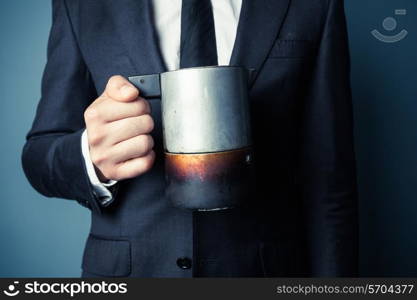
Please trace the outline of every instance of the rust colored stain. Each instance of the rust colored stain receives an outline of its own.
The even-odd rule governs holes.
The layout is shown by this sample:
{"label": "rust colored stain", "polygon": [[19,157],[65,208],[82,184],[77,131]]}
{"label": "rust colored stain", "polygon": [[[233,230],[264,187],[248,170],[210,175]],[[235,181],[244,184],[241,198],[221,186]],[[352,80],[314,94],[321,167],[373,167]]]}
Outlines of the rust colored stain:
{"label": "rust colored stain", "polygon": [[219,177],[223,175],[227,175],[230,171],[237,169],[235,168],[243,167],[248,164],[247,160],[249,155],[251,155],[251,148],[246,148],[237,150],[213,153],[187,154],[181,154],[165,153],[166,157],[166,169],[169,175],[180,179],[197,178],[203,181],[215,177]]}

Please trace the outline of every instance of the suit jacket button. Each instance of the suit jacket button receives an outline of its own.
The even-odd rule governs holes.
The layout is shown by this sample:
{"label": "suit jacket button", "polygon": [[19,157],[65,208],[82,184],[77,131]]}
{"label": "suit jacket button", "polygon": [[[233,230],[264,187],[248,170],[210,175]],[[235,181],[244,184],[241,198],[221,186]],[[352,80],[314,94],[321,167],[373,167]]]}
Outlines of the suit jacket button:
{"label": "suit jacket button", "polygon": [[185,270],[186,269],[190,269],[192,265],[192,263],[191,259],[190,259],[186,257],[180,257],[182,258],[178,258],[176,262],[178,267]]}

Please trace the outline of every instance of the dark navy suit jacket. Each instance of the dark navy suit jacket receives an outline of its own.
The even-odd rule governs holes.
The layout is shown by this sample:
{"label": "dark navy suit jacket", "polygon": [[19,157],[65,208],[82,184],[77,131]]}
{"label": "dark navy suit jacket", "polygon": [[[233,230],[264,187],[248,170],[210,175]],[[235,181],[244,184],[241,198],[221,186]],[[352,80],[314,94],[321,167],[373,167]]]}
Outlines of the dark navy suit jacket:
{"label": "dark navy suit jacket", "polygon": [[[240,65],[257,70],[250,87],[250,96],[256,169],[255,192],[247,206],[233,210],[197,213],[172,207],[163,195],[165,188],[160,109],[160,100],[150,100],[156,125],[153,135],[156,142],[156,163],[148,174],[120,182],[115,201],[108,207],[101,207],[89,183],[81,151],[81,135],[85,127],[83,112],[104,89],[109,77],[116,74],[127,76],[156,73],[165,71],[152,21],[152,6],[150,0],[55,0],[53,4],[53,24],[50,34],[47,63],[43,77],[42,96],[32,128],[28,134],[22,157],[24,170],[34,188],[48,197],[74,199],[91,211],[92,223],[82,262],[83,276],[191,277],[196,276],[355,276],[357,271],[357,197],[352,129],[352,110],[349,77],[349,58],[343,0],[244,0],[230,65]],[[190,258],[193,266],[188,269],[177,266],[177,258]]]}

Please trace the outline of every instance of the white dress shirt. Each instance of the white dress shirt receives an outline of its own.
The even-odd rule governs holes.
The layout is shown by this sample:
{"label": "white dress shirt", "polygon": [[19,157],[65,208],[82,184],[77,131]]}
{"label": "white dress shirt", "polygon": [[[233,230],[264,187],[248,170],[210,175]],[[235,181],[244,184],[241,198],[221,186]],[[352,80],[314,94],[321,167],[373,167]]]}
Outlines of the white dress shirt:
{"label": "white dress shirt", "polygon": [[[154,23],[158,37],[160,50],[165,64],[168,70],[174,70],[179,68],[180,58],[181,11],[182,0],[153,0]],[[241,10],[242,0],[211,0],[213,12],[218,60],[218,65],[229,65],[236,36],[237,28]],[[82,151],[88,175],[94,191],[100,202],[104,206],[108,205],[113,200],[113,196],[109,188],[118,182],[110,181],[107,183],[102,183],[98,178],[92,162],[90,158],[88,142],[87,131],[85,130],[82,135]]]}

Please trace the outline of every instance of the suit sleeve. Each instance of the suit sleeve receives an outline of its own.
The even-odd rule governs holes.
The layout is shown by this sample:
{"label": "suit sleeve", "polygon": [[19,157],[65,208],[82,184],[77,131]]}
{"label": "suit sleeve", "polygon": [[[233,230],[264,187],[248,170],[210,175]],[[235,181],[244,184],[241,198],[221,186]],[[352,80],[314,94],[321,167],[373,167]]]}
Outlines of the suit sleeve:
{"label": "suit sleeve", "polygon": [[82,154],[81,143],[81,137],[85,127],[83,116],[85,109],[97,96],[88,70],[84,62],[73,33],[64,0],[53,0],[52,5],[53,16],[48,45],[47,61],[42,80],[41,97],[32,127],[27,136],[22,155],[23,168],[28,179],[36,190],[47,197],[54,197],[77,200],[81,205],[100,212],[100,207],[97,197],[89,181]]}
{"label": "suit sleeve", "polygon": [[302,126],[300,132],[301,142],[297,178],[298,188],[301,192],[301,198],[303,210],[303,224],[307,239],[309,270],[311,276],[316,277],[357,276],[357,246],[358,241],[357,206],[357,194],[355,160],[353,137],[352,105],[350,83],[350,63],[346,23],[344,12],[343,1],[337,0],[330,0],[326,19],[307,95],[303,100]]}

